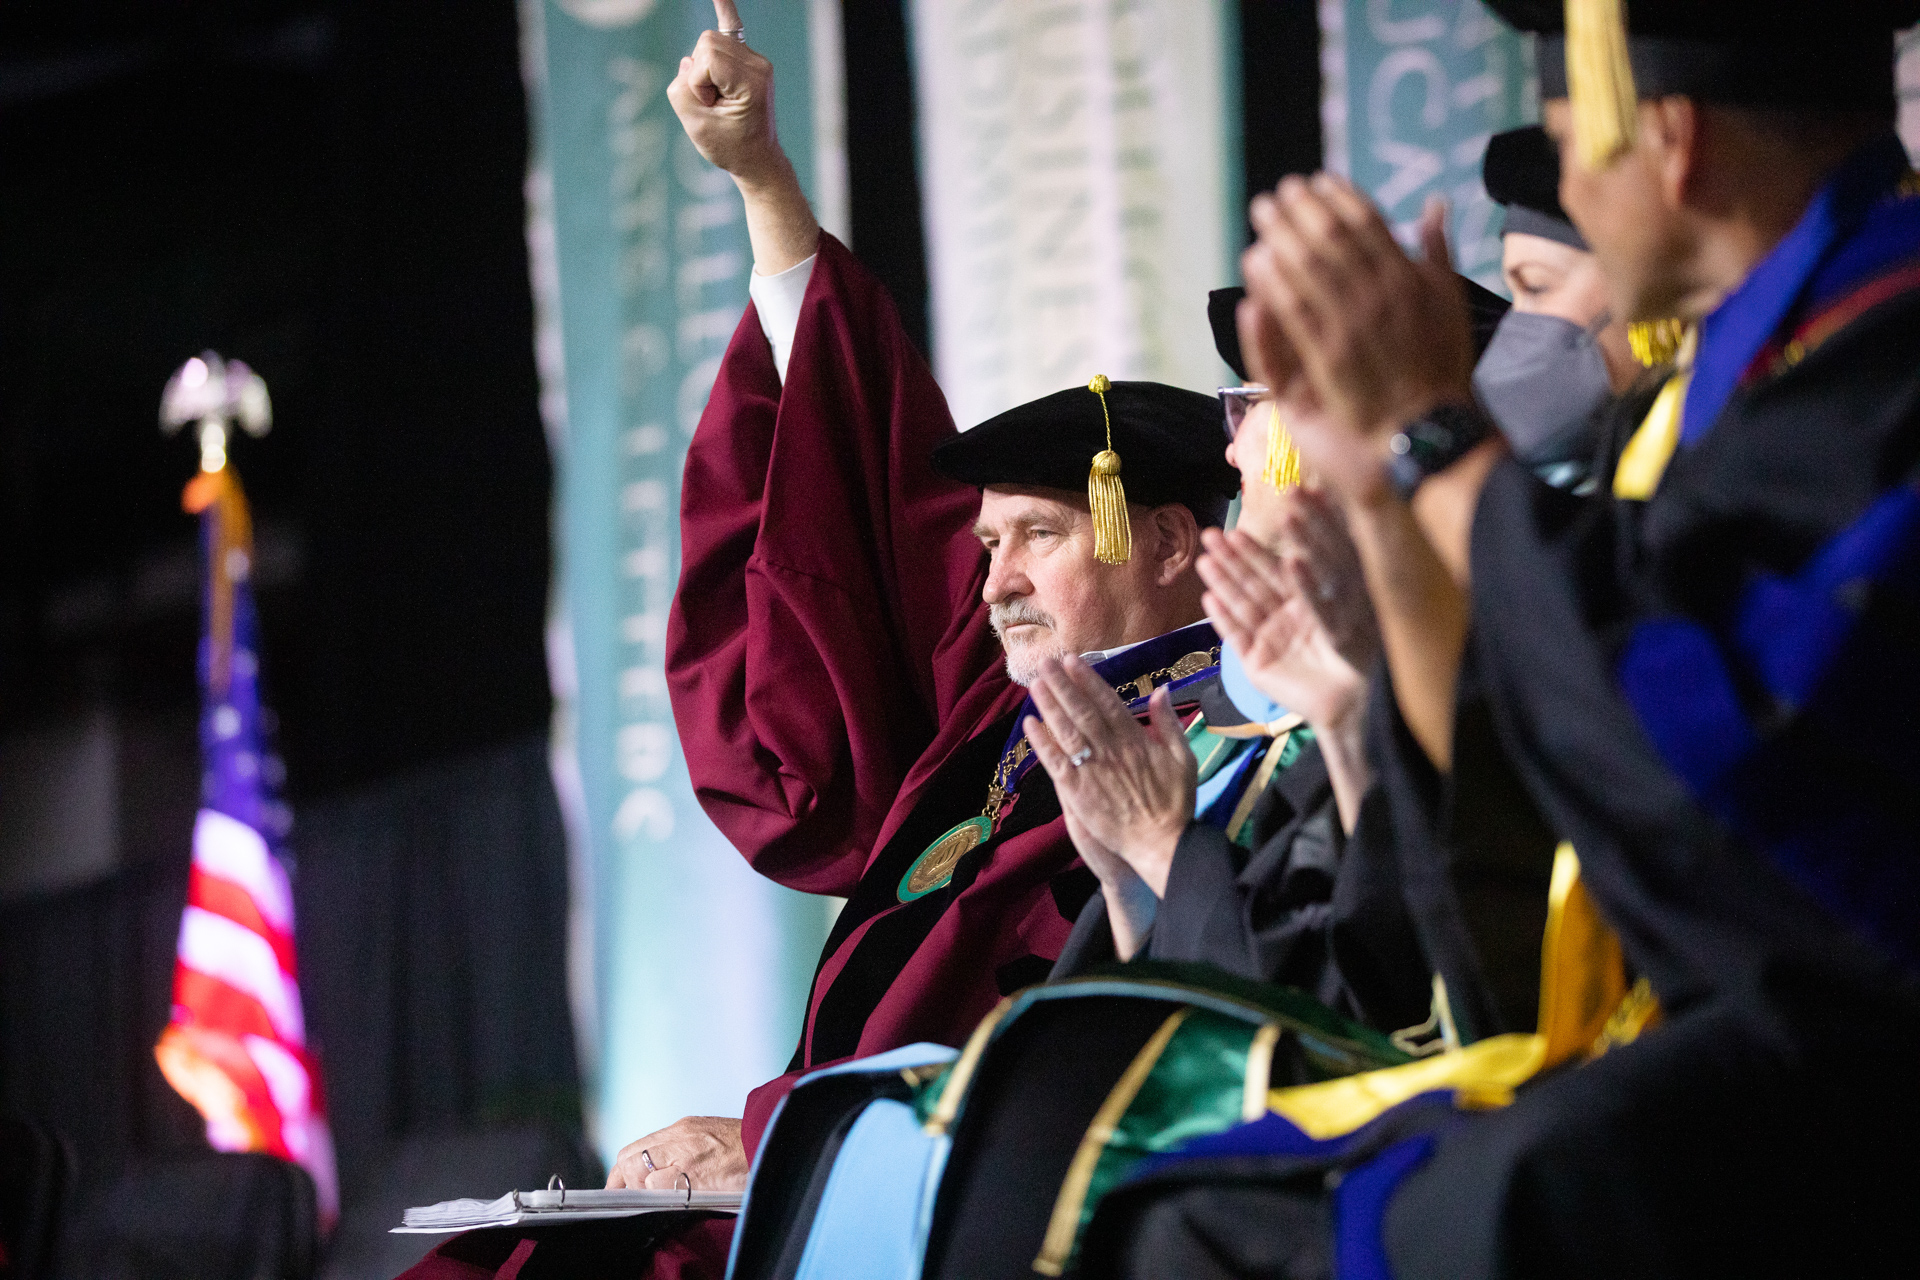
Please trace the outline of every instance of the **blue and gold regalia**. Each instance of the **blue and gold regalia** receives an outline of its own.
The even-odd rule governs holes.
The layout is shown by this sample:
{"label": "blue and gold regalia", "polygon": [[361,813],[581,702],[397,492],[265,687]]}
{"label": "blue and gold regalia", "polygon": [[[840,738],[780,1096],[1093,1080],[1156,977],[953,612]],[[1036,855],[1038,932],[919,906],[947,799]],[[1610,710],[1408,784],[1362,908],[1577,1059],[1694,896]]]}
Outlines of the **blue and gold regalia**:
{"label": "blue and gold regalia", "polygon": [[[1296,1273],[1379,1277],[1911,1275],[1920,1114],[1910,1083],[1920,1051],[1920,445],[1920,188],[1891,132],[1852,153],[1819,187],[1799,222],[1707,317],[1670,393],[1601,460],[1601,493],[1585,499],[1552,490],[1509,461],[1485,485],[1472,536],[1473,629],[1461,674],[1453,769],[1430,813],[1544,826],[1561,839],[1542,985],[1563,965],[1568,999],[1586,1002],[1556,1043],[1544,990],[1539,1035],[1489,1037],[1472,1072],[1424,1062],[1359,1090],[1282,1098],[1266,1118],[1155,1168],[1109,1199],[1087,1274],[1261,1275],[1318,1232],[1328,1243]],[[1635,5],[1629,52],[1642,97],[1673,93],[1715,101],[1891,114],[1890,31],[1920,16],[1876,3],[1806,22],[1794,47],[1774,5],[1760,5],[1728,36],[1728,8]],[[1542,50],[1546,97],[1567,96],[1557,37]],[[1559,3],[1500,7],[1538,12],[1558,27]]]}

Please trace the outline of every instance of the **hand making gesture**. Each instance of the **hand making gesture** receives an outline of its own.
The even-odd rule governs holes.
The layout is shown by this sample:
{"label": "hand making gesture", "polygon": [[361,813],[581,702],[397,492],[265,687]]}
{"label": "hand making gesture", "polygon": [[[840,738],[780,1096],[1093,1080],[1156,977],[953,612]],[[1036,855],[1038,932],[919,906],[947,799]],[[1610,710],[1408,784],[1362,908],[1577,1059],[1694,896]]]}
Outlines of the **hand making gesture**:
{"label": "hand making gesture", "polygon": [[668,87],[667,96],[690,141],[704,158],[730,175],[742,192],[756,270],[763,275],[778,274],[813,255],[820,232],[789,159],[779,145],[774,119],[773,65],[744,42],[745,33],[734,0],[713,0],[718,29],[704,32]]}
{"label": "hand making gesture", "polygon": [[[792,168],[778,143],[773,114],[773,67],[747,45],[734,0],[714,0],[717,29],[702,33],[666,93],[690,140],[704,158],[730,174],[742,192],[757,271],[767,275],[795,265],[814,253],[819,232]],[[609,1188],[737,1190],[745,1187],[750,1167],[741,1136],[741,1120],[730,1117],[686,1117],[622,1147],[606,1180]]]}

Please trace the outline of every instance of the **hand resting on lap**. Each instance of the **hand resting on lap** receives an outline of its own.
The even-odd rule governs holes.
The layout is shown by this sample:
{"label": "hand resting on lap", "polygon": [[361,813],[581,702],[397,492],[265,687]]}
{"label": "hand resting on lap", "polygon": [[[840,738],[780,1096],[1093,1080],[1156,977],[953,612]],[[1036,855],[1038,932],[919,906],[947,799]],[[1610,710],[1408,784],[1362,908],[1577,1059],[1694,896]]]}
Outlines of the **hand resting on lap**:
{"label": "hand resting on lap", "polygon": [[695,1191],[742,1191],[746,1185],[750,1168],[741,1137],[741,1119],[724,1117],[685,1117],[662,1129],[626,1145],[617,1156],[606,1184],[607,1188],[666,1190],[686,1187],[679,1175],[684,1173]]}

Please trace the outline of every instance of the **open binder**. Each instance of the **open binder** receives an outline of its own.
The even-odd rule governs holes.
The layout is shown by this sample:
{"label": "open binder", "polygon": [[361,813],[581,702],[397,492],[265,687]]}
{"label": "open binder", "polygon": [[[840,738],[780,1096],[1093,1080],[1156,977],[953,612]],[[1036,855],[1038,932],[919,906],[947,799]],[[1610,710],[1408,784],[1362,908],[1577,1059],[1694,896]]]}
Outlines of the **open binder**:
{"label": "open binder", "polygon": [[432,1234],[532,1223],[551,1224],[633,1216],[646,1213],[686,1209],[737,1212],[742,1200],[741,1193],[686,1190],[571,1190],[555,1184],[547,1190],[510,1192],[494,1200],[460,1199],[405,1210],[402,1225],[391,1229],[393,1233]]}

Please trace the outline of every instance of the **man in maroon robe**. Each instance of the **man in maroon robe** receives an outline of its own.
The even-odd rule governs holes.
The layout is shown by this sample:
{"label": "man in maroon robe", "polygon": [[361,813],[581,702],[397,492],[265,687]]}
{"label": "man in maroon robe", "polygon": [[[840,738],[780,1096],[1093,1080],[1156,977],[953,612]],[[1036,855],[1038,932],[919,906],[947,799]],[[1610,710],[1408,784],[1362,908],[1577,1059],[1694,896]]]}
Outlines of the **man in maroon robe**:
{"label": "man in maroon robe", "polygon": [[[1019,733],[1025,679],[1047,655],[1082,653],[1141,715],[1154,688],[1163,717],[1218,660],[1195,572],[1200,527],[1220,524],[1239,478],[1222,460],[1219,407],[1210,397],[1144,382],[1063,391],[958,435],[941,393],[879,284],[814,221],[772,127],[771,65],[731,35],[706,32],[668,93],[694,145],[741,187],[755,260],[751,306],[732,340],[686,462],[682,508],[683,573],[668,633],[668,683],[694,786],[705,810],[758,871],[794,888],[849,898],[820,961],[791,1073],[752,1094],[743,1120],[691,1117],[624,1148],[608,1185],[740,1187],[771,1107],[801,1070],[922,1040],[959,1044],[1004,993],[1044,979],[1097,880],[1079,861],[1050,787]],[[1132,547],[1123,564],[1097,560],[1086,483],[1093,456],[1109,447],[1121,456]]]}

